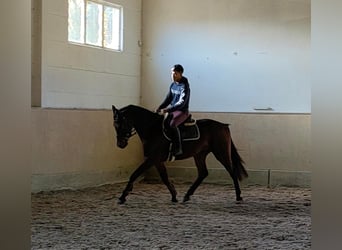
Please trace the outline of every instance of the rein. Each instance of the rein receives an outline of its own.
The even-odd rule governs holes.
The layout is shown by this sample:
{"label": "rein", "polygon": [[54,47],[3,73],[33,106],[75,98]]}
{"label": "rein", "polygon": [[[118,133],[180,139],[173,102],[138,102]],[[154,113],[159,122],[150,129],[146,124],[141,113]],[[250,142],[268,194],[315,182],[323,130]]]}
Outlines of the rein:
{"label": "rein", "polygon": [[127,138],[129,138],[137,134],[136,130],[133,126],[130,132],[130,136]]}
{"label": "rein", "polygon": [[[126,140],[127,140],[136,134],[137,134],[136,129],[133,127],[132,127],[130,132],[126,134],[126,136],[122,138]],[[118,139],[120,136],[117,136]]]}

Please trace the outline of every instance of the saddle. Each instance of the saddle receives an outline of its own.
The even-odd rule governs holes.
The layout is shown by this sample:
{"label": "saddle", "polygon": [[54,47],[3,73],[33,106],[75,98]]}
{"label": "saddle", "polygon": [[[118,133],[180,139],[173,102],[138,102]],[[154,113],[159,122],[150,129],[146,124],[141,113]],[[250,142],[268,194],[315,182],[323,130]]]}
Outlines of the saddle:
{"label": "saddle", "polygon": [[[198,140],[200,137],[200,132],[195,119],[193,119],[191,114],[189,114],[189,115],[185,121],[178,126],[180,133],[182,142],[183,141],[189,141]],[[163,133],[166,139],[167,139],[172,142],[171,138],[169,126],[169,121],[168,117],[164,117],[163,124]]]}

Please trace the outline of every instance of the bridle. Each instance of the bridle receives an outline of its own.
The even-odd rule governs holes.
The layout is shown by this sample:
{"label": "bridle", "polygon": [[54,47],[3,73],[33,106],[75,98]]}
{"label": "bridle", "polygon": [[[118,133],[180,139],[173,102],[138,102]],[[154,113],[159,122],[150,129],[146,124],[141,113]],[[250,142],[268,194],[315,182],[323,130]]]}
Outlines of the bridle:
{"label": "bridle", "polygon": [[137,133],[134,127],[133,126],[130,130],[125,133],[125,136],[123,136],[117,135],[117,138],[120,139],[128,140]]}
{"label": "bridle", "polygon": [[116,136],[118,140],[125,140],[127,141],[133,136],[137,133],[135,129],[130,121],[125,118],[127,117],[122,117],[121,120],[120,126],[115,126],[118,125],[119,120],[120,120],[119,118],[115,118],[114,120],[114,124],[113,124],[117,129],[117,136]]}

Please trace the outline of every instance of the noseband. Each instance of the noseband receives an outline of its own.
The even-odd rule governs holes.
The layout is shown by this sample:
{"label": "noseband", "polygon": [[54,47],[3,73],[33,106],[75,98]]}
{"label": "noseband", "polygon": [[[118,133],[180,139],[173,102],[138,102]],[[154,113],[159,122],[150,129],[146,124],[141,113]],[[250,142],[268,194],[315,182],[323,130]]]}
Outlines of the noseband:
{"label": "noseband", "polygon": [[122,136],[118,135],[117,136],[118,139],[122,139],[129,140],[129,138],[133,136],[137,133],[134,127],[133,127],[129,130],[131,131],[126,132],[125,135],[126,136]]}
{"label": "noseband", "polygon": [[[122,140],[129,140],[129,138],[136,134],[136,130],[135,129],[132,125],[131,122],[128,121],[127,118],[123,118],[121,121],[121,125],[120,127],[122,128],[121,131],[117,131],[119,132],[121,132],[117,134],[117,139]],[[118,120],[115,121],[118,122]]]}

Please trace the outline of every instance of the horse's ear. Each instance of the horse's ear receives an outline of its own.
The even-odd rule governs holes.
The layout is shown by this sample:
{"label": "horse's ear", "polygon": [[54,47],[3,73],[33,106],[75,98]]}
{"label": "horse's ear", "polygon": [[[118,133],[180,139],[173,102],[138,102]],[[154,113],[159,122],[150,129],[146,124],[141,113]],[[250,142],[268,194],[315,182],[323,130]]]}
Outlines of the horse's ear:
{"label": "horse's ear", "polygon": [[113,104],[112,107],[113,112],[116,112],[117,110]]}

